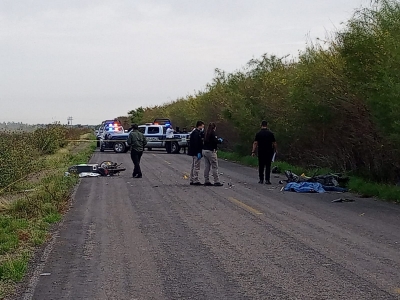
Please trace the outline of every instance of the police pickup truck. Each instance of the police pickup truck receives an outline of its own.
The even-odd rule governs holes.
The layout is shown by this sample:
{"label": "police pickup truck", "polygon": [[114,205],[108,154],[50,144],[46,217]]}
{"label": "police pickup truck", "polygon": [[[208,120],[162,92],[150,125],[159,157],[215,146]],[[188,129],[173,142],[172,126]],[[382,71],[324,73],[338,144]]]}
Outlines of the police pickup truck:
{"label": "police pickup truck", "polygon": [[180,152],[181,148],[186,148],[188,145],[189,133],[179,133],[175,132],[173,139],[166,139],[166,131],[168,123],[162,124],[162,125],[156,122],[154,123],[148,123],[144,125],[139,125],[139,131],[143,133],[147,140],[147,144],[146,148],[150,151],[153,149],[158,149],[163,148],[167,149],[166,144],[169,140],[171,143],[171,153],[175,154]]}
{"label": "police pickup truck", "polygon": [[[154,123],[149,123],[139,126],[139,131],[143,133],[147,140],[147,150],[151,151],[153,149],[167,149],[166,144],[169,140],[171,143],[171,153],[175,154],[180,152],[181,148],[186,148],[188,145],[189,133],[174,133],[173,139],[166,139],[166,128],[171,122],[167,119],[156,119]],[[111,125],[109,124],[100,140],[100,151],[103,152],[106,150],[113,150],[117,153],[124,153],[128,151],[130,147],[127,143],[129,132],[127,134],[124,129],[119,130],[119,125],[117,130]]]}
{"label": "police pickup truck", "polygon": [[101,133],[99,142],[100,152],[104,152],[106,150],[113,150],[117,153],[125,153],[130,149],[126,142],[128,138],[129,133],[127,133],[119,122],[109,122],[104,125]]}

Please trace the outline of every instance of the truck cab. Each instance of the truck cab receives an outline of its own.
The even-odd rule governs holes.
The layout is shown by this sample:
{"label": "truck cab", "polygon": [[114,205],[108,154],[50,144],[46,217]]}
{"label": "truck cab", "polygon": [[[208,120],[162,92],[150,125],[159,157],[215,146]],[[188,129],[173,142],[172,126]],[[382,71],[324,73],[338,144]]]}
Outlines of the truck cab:
{"label": "truck cab", "polygon": [[[139,131],[143,133],[147,140],[147,144],[146,148],[149,150],[155,149],[166,148],[166,142],[168,141],[166,138],[166,126],[171,123],[169,119],[156,119],[157,122],[149,123],[144,124],[139,126]],[[188,144],[187,142],[188,138],[188,134],[183,134],[175,133],[173,138],[171,142],[172,142],[171,149],[171,153],[179,153],[182,148],[186,148]]]}

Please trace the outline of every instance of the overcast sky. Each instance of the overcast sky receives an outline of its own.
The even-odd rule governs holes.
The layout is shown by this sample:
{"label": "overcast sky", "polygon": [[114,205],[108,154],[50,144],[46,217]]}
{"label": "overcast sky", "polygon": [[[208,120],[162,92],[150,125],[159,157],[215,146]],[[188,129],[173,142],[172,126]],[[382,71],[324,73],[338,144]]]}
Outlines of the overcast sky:
{"label": "overcast sky", "polygon": [[98,124],[103,120],[127,114],[129,110],[142,106],[150,106],[170,101],[202,89],[213,78],[215,67],[230,72],[243,67],[250,59],[259,57],[265,53],[281,55],[290,54],[295,55],[306,46],[307,36],[325,38],[325,33],[341,27],[340,23],[348,20],[356,8],[369,3],[365,0],[196,0],[0,0],[0,121],[19,121],[30,123],[66,122],[68,116],[72,116],[75,124]]}

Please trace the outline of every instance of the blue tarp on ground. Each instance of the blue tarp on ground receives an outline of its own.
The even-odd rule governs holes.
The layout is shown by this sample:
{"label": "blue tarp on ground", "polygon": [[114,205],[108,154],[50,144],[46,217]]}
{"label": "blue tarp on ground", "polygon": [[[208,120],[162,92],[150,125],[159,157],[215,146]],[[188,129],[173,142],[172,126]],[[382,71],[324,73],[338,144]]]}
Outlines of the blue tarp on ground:
{"label": "blue tarp on ground", "polygon": [[332,187],[324,186],[319,183],[307,182],[303,182],[299,183],[291,182],[286,185],[284,189],[286,191],[292,191],[300,193],[325,193],[326,191],[347,192],[347,189],[339,187]]}
{"label": "blue tarp on ground", "polygon": [[300,193],[308,193],[313,192],[320,193],[324,193],[325,191],[320,183],[304,182],[299,183],[291,182],[286,185],[284,189],[286,191],[292,191]]}

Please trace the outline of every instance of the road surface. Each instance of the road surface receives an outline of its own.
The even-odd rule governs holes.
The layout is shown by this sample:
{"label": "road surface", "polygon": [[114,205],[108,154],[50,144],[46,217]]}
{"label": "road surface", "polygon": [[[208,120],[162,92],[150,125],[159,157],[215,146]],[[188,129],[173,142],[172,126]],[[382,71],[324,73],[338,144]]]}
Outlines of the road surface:
{"label": "road surface", "polygon": [[110,160],[124,163],[129,169],[119,177],[82,179],[71,207],[53,240],[49,244],[17,299],[29,299],[212,299],[400,299],[400,206],[370,199],[357,199],[350,203],[332,203],[340,194],[309,194],[281,193],[277,178],[273,178],[273,186],[258,185],[257,170],[224,161],[219,162],[225,187],[189,186],[190,157],[183,155],[170,155],[155,151],[145,153],[142,163],[143,179],[130,178],[132,166],[129,154],[95,153],[91,162]]}

